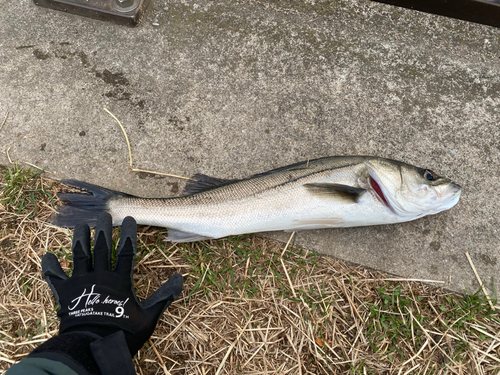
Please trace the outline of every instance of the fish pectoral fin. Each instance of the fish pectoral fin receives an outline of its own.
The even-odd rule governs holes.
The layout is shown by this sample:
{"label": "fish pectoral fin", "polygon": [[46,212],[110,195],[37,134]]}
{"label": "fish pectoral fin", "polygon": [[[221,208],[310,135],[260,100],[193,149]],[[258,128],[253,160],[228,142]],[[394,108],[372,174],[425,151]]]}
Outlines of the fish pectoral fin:
{"label": "fish pectoral fin", "polygon": [[210,190],[233,183],[239,181],[235,179],[232,180],[228,179],[221,179],[209,176],[202,174],[196,174],[191,177],[193,180],[188,182],[185,187],[183,191],[183,195],[190,195]]}
{"label": "fish pectoral fin", "polygon": [[209,237],[205,236],[195,233],[187,232],[179,230],[173,229],[168,229],[168,235],[166,239],[167,241],[174,242],[190,242],[201,241],[211,239],[214,237]]}
{"label": "fish pectoral fin", "polygon": [[357,203],[360,197],[366,190],[364,189],[341,184],[321,183],[310,183],[303,186],[312,194],[322,197],[338,199],[346,203]]}
{"label": "fish pectoral fin", "polygon": [[344,219],[336,217],[330,218],[319,218],[311,219],[295,220],[292,222],[293,228],[285,231],[295,231],[304,230],[317,229],[334,228],[339,226],[338,224],[342,223]]}

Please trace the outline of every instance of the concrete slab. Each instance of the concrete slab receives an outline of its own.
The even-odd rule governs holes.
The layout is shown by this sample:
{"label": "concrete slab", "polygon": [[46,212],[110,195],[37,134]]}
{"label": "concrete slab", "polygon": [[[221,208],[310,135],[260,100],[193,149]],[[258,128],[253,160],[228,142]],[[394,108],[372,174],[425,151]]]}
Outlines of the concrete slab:
{"label": "concrete slab", "polygon": [[223,178],[238,178],[310,158],[332,155],[365,154],[394,158],[423,167],[429,167],[464,186],[461,203],[449,212],[400,225],[300,232],[296,243],[338,258],[405,277],[441,280],[453,291],[474,292],[479,286],[463,253],[469,251],[480,275],[490,290],[500,274],[499,138],[500,100],[500,30],[484,26],[365,1],[264,0],[260,1],[155,0],[142,25],[133,29],[35,7],[30,0],[3,1],[0,16],[0,118],[9,110],[9,119],[0,134],[0,164],[7,164],[6,148],[14,160],[27,161],[57,173],[60,178],[79,179],[142,196],[168,196],[178,194],[183,184],[178,180],[128,172],[128,152],[120,128],[102,108],[107,107],[124,123],[131,141],[135,167],[185,175],[199,172]]}

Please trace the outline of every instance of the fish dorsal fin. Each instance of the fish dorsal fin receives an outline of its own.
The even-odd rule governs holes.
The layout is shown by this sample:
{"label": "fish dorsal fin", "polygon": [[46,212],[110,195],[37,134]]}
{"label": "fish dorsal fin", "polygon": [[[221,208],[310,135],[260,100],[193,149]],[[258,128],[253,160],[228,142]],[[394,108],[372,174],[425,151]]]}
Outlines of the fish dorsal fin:
{"label": "fish dorsal fin", "polygon": [[276,168],[275,169],[264,172],[258,173],[251,176],[250,178],[254,178],[261,177],[274,174],[279,172],[286,171],[297,171],[304,170],[308,169],[307,162],[298,162],[293,164],[282,167]]}
{"label": "fish dorsal fin", "polygon": [[234,179],[233,180],[227,179],[221,179],[202,174],[196,174],[191,177],[194,181],[189,181],[183,191],[183,195],[190,195],[210,190],[233,183],[240,180]]}
{"label": "fish dorsal fin", "polygon": [[341,184],[321,183],[312,183],[303,185],[305,186],[311,194],[322,197],[339,199],[346,203],[357,203],[360,197],[366,190],[364,189]]}

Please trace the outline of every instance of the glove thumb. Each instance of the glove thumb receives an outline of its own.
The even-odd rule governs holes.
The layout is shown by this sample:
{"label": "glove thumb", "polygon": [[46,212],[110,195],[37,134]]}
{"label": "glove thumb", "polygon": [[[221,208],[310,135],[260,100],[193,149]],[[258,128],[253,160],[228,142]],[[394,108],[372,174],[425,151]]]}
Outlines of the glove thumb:
{"label": "glove thumb", "polygon": [[48,253],[43,256],[42,261],[42,273],[44,278],[48,284],[55,298],[57,303],[59,303],[59,296],[57,291],[57,287],[60,283],[68,278],[68,277],[61,267],[59,262],[56,256],[52,253]]}
{"label": "glove thumb", "polygon": [[140,303],[141,307],[147,311],[158,319],[165,310],[181,294],[183,287],[183,279],[182,274],[176,273],[164,284],[149,297],[145,300]]}

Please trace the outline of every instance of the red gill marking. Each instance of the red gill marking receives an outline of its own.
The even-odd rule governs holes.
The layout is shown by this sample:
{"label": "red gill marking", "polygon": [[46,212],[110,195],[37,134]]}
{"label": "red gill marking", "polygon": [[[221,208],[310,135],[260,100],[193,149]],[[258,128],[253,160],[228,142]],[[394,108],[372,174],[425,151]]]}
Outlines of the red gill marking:
{"label": "red gill marking", "polygon": [[386,198],[383,193],[381,188],[378,183],[374,179],[370,177],[369,181],[371,186],[374,190],[380,199],[385,203],[387,207],[391,208]]}

